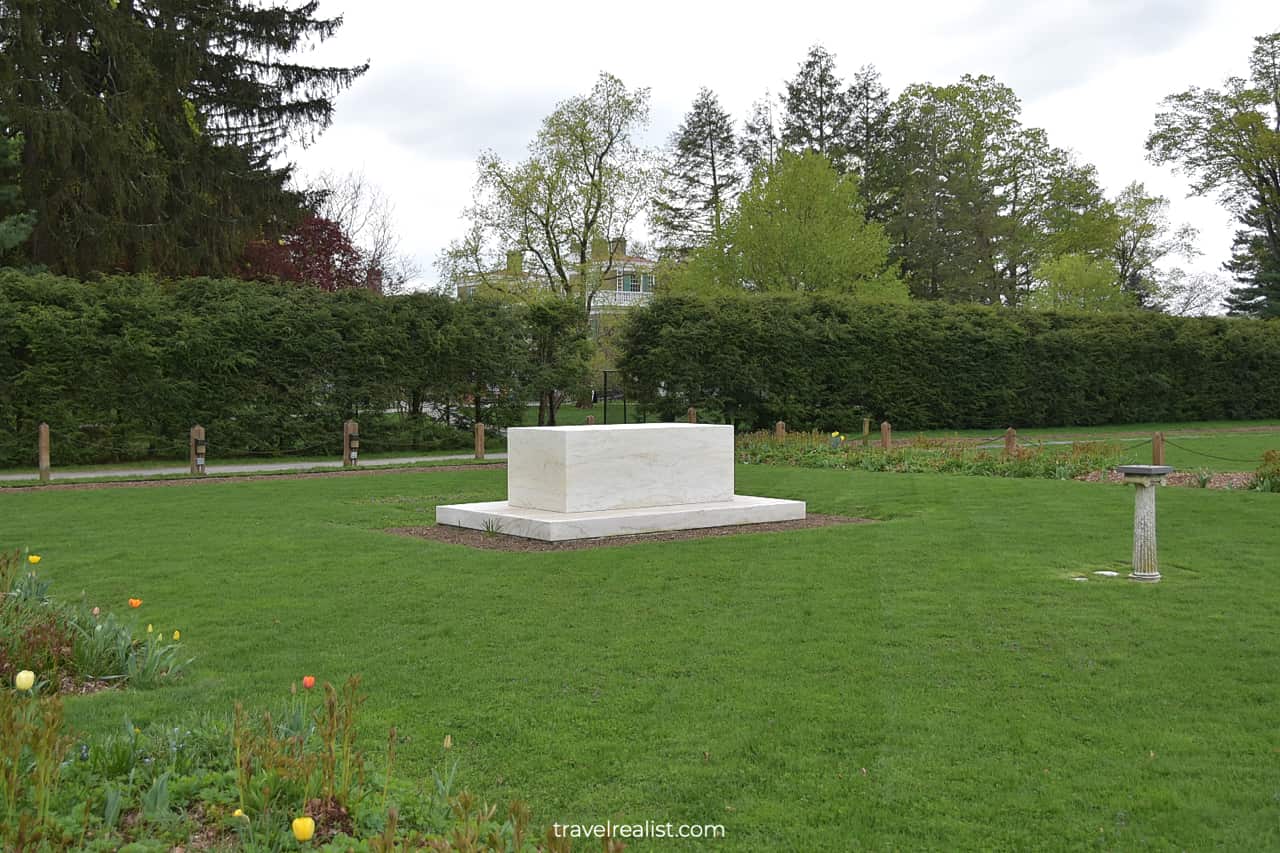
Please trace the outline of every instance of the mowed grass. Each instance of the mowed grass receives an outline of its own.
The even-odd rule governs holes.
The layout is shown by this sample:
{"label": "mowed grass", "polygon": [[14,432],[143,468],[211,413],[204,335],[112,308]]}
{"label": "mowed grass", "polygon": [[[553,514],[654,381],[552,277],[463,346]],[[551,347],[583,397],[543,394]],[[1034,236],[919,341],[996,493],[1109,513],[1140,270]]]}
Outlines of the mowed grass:
{"label": "mowed grass", "polygon": [[[460,783],[492,802],[526,799],[540,822],[662,821],[724,824],[726,850],[973,849],[1280,849],[1280,586],[1280,495],[1167,488],[1159,492],[1163,583],[1150,585],[1073,574],[1127,567],[1133,495],[1125,486],[950,476],[878,474],[739,466],[739,492],[806,499],[812,511],[874,517],[879,523],[555,553],[481,551],[385,534],[382,528],[431,523],[436,503],[502,498],[506,475],[490,469],[175,487],[0,494],[0,543],[32,546],[58,592],[124,611],[126,597],[145,599],[134,618],[181,631],[197,661],[184,684],[151,692],[108,693],[68,700],[72,724],[109,732],[128,714],[139,722],[227,712],[236,698],[266,708],[305,672],[333,682],[359,671],[369,692],[364,743],[376,755],[393,723],[403,735],[396,773],[418,781],[457,758]],[[703,849],[708,843],[636,842],[639,850]]]}

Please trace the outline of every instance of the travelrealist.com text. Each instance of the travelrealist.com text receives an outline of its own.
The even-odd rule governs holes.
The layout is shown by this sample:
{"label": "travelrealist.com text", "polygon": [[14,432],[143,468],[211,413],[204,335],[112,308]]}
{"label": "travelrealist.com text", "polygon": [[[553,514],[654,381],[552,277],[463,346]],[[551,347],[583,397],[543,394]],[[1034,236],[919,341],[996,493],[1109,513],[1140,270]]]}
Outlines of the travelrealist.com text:
{"label": "travelrealist.com text", "polygon": [[556,823],[552,825],[552,831],[557,838],[583,839],[587,838],[640,839],[670,838],[683,839],[721,839],[725,837],[725,829],[723,825],[705,824],[675,824],[668,822],[647,821],[636,823],[615,823],[611,822],[591,824],[572,824]]}

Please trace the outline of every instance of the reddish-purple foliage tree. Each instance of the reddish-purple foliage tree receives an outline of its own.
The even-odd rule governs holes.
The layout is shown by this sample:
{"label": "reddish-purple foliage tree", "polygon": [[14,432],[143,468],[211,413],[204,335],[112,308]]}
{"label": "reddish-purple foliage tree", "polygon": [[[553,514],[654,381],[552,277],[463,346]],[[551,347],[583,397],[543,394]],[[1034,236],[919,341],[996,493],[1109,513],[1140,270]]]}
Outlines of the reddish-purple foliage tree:
{"label": "reddish-purple foliage tree", "polygon": [[247,247],[237,270],[241,277],[256,280],[279,280],[309,285],[327,292],[359,288],[382,291],[382,277],[376,265],[370,263],[335,221],[311,215],[277,241],[263,240],[255,241]]}

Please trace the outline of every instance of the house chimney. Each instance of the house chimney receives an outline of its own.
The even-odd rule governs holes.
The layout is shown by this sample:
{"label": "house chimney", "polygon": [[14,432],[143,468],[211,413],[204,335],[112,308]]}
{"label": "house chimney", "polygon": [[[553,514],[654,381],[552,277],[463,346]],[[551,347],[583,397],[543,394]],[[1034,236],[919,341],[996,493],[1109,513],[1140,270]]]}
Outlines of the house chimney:
{"label": "house chimney", "polygon": [[609,259],[609,242],[602,238],[593,238],[591,244],[591,259],[596,261]]}
{"label": "house chimney", "polygon": [[505,272],[509,275],[518,276],[522,274],[523,256],[523,252],[516,250],[506,252],[506,268]]}
{"label": "house chimney", "polygon": [[625,239],[621,238],[612,241],[612,256],[615,258],[622,258],[626,256],[626,251],[627,243]]}

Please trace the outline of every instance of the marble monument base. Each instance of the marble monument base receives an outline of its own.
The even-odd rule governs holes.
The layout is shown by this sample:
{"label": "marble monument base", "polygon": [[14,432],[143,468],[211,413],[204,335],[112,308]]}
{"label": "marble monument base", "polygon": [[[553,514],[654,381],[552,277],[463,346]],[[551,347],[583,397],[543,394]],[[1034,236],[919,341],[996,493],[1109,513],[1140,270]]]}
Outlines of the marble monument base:
{"label": "marble monument base", "polygon": [[508,501],[503,501],[437,506],[436,523],[548,541],[559,541],[702,528],[798,520],[806,518],[806,504],[802,501],[735,495],[731,500],[580,512],[561,512],[512,506]]}

